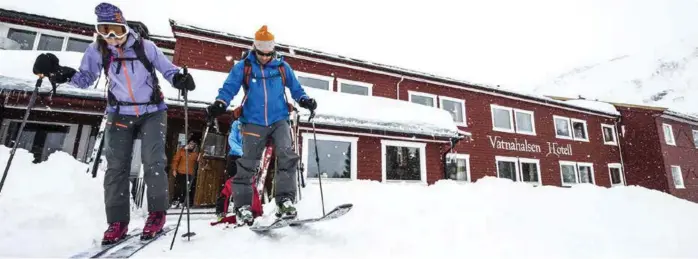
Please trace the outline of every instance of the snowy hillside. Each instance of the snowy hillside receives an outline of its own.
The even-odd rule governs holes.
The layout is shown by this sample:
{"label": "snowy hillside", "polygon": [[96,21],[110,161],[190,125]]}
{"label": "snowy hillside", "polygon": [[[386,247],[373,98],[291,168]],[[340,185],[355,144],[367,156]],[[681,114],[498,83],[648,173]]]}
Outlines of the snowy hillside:
{"label": "snowy hillside", "polygon": [[652,51],[642,52],[631,55],[620,56],[613,59],[578,68],[557,77],[545,84],[540,85],[534,90],[551,95],[570,97],[582,96],[589,99],[598,99],[608,101],[666,107],[680,112],[698,115],[698,106],[695,105],[698,100],[698,36],[665,45]]}
{"label": "snowy hillside", "polygon": [[[280,229],[274,237],[260,236],[246,229],[229,229],[208,226],[212,216],[192,215],[191,229],[198,234],[189,241],[178,237],[173,250],[169,250],[172,234],[158,240],[134,256],[139,258],[168,257],[225,257],[254,254],[256,258],[327,258],[331,255],[341,258],[456,258],[510,257],[583,258],[595,257],[616,258],[641,257],[698,257],[695,242],[698,238],[698,205],[666,194],[637,187],[606,188],[584,185],[571,188],[537,187],[495,178],[485,178],[476,183],[462,184],[444,180],[428,187],[414,184],[385,184],[369,181],[323,182],[326,208],[343,203],[354,203],[354,209],[342,218],[297,229]],[[101,176],[95,179],[84,173],[84,165],[62,152],[55,153],[43,164],[31,164],[32,156],[24,150],[18,150],[0,200],[0,257],[68,257],[96,243],[106,228],[104,213]],[[298,205],[301,217],[321,215],[318,185],[309,182]],[[132,228],[143,225],[142,212],[132,213]],[[8,148],[0,146],[0,157],[3,167],[8,156]],[[168,224],[176,224],[177,215],[168,215]],[[178,236],[187,230],[183,224]],[[272,213],[272,208],[266,207],[266,213]]]}

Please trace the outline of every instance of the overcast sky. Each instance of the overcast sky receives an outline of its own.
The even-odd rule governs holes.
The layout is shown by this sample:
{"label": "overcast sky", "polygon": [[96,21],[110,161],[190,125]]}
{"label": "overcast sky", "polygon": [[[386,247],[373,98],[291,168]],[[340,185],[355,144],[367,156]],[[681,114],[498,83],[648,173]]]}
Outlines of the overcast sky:
{"label": "overcast sky", "polygon": [[[250,36],[264,23],[280,42],[417,70],[479,83],[504,85],[514,89],[537,83],[575,67],[646,49],[698,33],[698,1],[691,0],[463,0],[450,2],[439,0],[417,1],[407,4],[401,1],[355,0],[348,1],[298,0],[231,1],[227,0],[121,0],[111,2],[121,7],[127,19],[144,21],[154,33],[171,34],[167,20],[171,18],[217,30]],[[95,22],[93,10],[98,0],[7,0],[0,3],[1,8],[15,8],[51,16],[87,22]]]}

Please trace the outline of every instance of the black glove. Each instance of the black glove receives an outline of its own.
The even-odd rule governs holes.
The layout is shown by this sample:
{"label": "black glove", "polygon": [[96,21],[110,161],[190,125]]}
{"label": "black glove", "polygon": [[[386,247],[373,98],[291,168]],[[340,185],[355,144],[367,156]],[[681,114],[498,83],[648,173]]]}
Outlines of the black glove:
{"label": "black glove", "polygon": [[304,98],[300,100],[299,105],[303,108],[313,111],[317,108],[317,104],[315,100],[312,98]]}
{"label": "black glove", "polygon": [[50,79],[52,82],[60,84],[68,82],[72,78],[76,72],[76,70],[72,68],[68,67],[64,67],[59,65],[59,60],[54,54],[50,53],[44,53],[39,55],[35,61],[33,68],[34,74],[42,74]]}
{"label": "black glove", "polygon": [[208,117],[210,118],[214,118],[219,116],[226,112],[227,107],[225,103],[219,100],[217,100],[207,108]]}
{"label": "black glove", "polygon": [[60,69],[59,60],[54,54],[50,53],[41,53],[36,59],[33,68],[33,73],[37,75],[41,74],[47,77],[51,74],[57,73]]}
{"label": "black glove", "polygon": [[188,91],[193,91],[195,88],[195,83],[192,76],[188,73],[178,73],[174,75],[173,80],[173,86],[178,89],[182,90],[186,89]]}

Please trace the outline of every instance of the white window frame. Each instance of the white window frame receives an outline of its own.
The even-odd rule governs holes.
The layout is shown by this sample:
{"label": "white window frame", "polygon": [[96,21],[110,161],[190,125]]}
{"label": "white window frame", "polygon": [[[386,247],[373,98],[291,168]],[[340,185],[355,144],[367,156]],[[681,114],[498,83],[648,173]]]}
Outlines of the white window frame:
{"label": "white window frame", "polygon": [[698,137],[697,139],[698,130],[692,130],[692,133],[694,145],[698,150]]}
{"label": "white window frame", "polygon": [[36,36],[32,46],[31,50],[36,51],[40,40],[41,36],[45,34],[49,36],[62,37],[63,39],[60,51],[66,51],[67,46],[69,38],[73,38],[82,40],[95,41],[97,34],[93,32],[93,36],[91,37],[79,34],[76,34],[59,31],[51,30],[46,29],[14,24],[6,23],[0,23],[0,28],[4,27],[8,28],[5,31],[5,37],[9,37],[9,29],[14,29],[19,30],[30,31],[36,33]]}
{"label": "white window frame", "polygon": [[[317,140],[323,140],[336,141],[349,142],[351,145],[351,175],[349,179],[337,178],[327,178],[323,177],[322,180],[335,181],[345,181],[354,180],[358,179],[358,168],[357,170],[358,160],[357,162],[358,156],[357,152],[358,150],[358,141],[359,137],[340,136],[336,135],[322,134],[317,134]],[[313,162],[314,156],[313,158],[309,157],[309,142],[315,140],[315,134],[308,132],[304,132],[302,135],[302,151],[303,163],[305,163],[305,166],[303,166],[303,175],[304,179],[312,181],[317,181],[318,177],[307,178],[308,168],[309,163]]]}
{"label": "white window frame", "polygon": [[368,96],[373,96],[372,94],[373,84],[365,82],[357,81],[350,80],[341,78],[337,78],[337,92],[343,93],[341,89],[342,89],[342,84],[345,83],[368,88]]}
{"label": "white window frame", "polygon": [[577,162],[577,166],[578,182],[581,183],[581,179],[579,167],[582,166],[586,166],[590,168],[591,178],[591,184],[596,185],[595,178],[595,174],[594,165],[593,163],[585,162]]}
{"label": "white window frame", "polygon": [[[534,112],[529,110],[525,110],[513,108],[514,124],[514,126],[516,133],[535,136],[536,135],[535,116]],[[516,113],[522,113],[529,114],[531,117],[532,130],[531,132],[523,131],[519,130],[518,125],[519,124],[515,122],[517,117]]]}
{"label": "white window frame", "polygon": [[444,100],[449,101],[460,103],[462,108],[463,120],[462,122],[454,121],[454,123],[458,126],[467,127],[467,119],[465,101],[462,99],[455,98],[447,96],[440,95],[438,103],[439,103],[439,108],[445,110],[443,107],[443,102]]}
{"label": "white window frame", "polygon": [[[608,164],[607,164],[610,182],[611,186],[625,186],[626,184],[624,175],[622,167],[620,163],[610,163]],[[611,168],[614,168],[619,170],[621,183],[619,184],[613,184],[612,179],[612,175]]]}
{"label": "white window frame", "polygon": [[[573,136],[574,136],[572,125],[570,119],[567,117],[555,115],[553,115],[553,124],[556,138],[563,139],[573,140]],[[557,119],[564,120],[565,120],[568,126],[569,134],[570,135],[559,135],[558,133],[556,120],[559,120]]]}
{"label": "white window frame", "polygon": [[[685,185],[683,177],[681,168],[680,166],[672,165],[671,164],[671,169],[672,183],[674,183],[675,188],[678,189],[685,189]],[[679,185],[678,186],[675,182],[674,172],[673,168],[677,168],[678,169],[678,173],[680,180],[681,184]]]}
{"label": "white window frame", "polygon": [[[525,158],[518,158],[518,161],[519,160],[517,164],[519,173],[519,177],[520,181],[526,183],[531,184],[535,186],[539,186],[542,185],[542,172],[540,166],[540,161],[539,159]],[[521,167],[521,163],[532,163],[536,164],[537,168],[538,176],[538,181],[536,182],[524,182],[523,179]]]}
{"label": "white window frame", "polygon": [[[490,104],[491,110],[492,129],[495,131],[511,133],[515,133],[515,129],[514,116],[513,108],[502,106],[494,104]],[[495,112],[494,114],[495,109],[506,110],[509,112],[509,119],[511,127],[511,129],[497,127],[495,123]]]}
{"label": "white window frame", "polygon": [[[603,124],[602,122],[601,127],[602,135],[602,139],[605,145],[612,145],[617,146],[618,140],[618,136],[617,134],[614,126],[609,124]],[[613,141],[610,142],[606,141],[605,135],[606,135],[604,128],[609,128],[611,129]]]}
{"label": "white window frame", "polygon": [[[542,173],[540,167],[540,159],[535,159],[518,157],[500,156],[495,156],[495,165],[497,178],[501,178],[499,168],[498,161],[507,162],[515,162],[515,175],[517,180],[514,182],[519,182],[533,185],[534,186],[538,186],[542,185]],[[538,177],[538,182],[524,182],[522,179],[521,163],[534,163],[537,165]]]}
{"label": "white window frame", "polygon": [[[572,136],[575,141],[579,141],[588,142],[590,141],[590,137],[588,129],[587,122],[584,120],[572,118],[570,118],[570,123]],[[574,131],[574,123],[583,123],[584,128],[584,132],[586,136],[586,138],[579,138],[575,136]]]}
{"label": "white window frame", "polygon": [[[672,125],[665,123],[663,123],[662,126],[662,130],[664,138],[665,143],[668,145],[676,146],[675,138]],[[667,135],[665,130],[668,128],[670,133],[670,139],[667,139]]]}
{"label": "white window frame", "polygon": [[[420,183],[427,184],[427,172],[426,147],[426,143],[420,142],[414,142],[391,140],[381,139],[381,167],[382,183]],[[408,180],[387,180],[387,172],[386,168],[387,164],[386,157],[387,146],[407,147],[418,148],[420,149],[420,181]]]}
{"label": "white window frame", "polygon": [[[329,82],[329,88],[327,91],[333,92],[334,90],[334,77],[321,75],[306,72],[298,71],[294,71],[296,77],[300,76],[310,78],[321,80]],[[308,86],[302,86],[305,87],[310,87]],[[313,88],[316,89],[318,88]]]}
{"label": "white window frame", "polygon": [[[559,169],[561,178],[561,182],[562,186],[566,187],[570,187],[574,185],[582,184],[581,181],[579,169],[580,166],[586,166],[590,167],[591,175],[591,183],[583,183],[586,184],[591,184],[596,185],[595,178],[595,171],[593,163],[587,162],[566,161],[560,160],[559,163]],[[565,183],[562,168],[563,165],[569,165],[574,166],[574,171],[576,183],[574,184]]]}
{"label": "white window frame", "polygon": [[[433,105],[430,107],[437,107],[438,102],[439,103],[437,95],[427,93],[408,90],[408,102],[412,103],[412,95],[430,98],[434,99],[433,100]],[[417,104],[423,105],[425,104],[418,103]]]}
{"label": "white window frame", "polygon": [[447,160],[451,157],[455,158],[456,159],[462,159],[466,161],[466,168],[467,172],[466,173],[468,181],[463,181],[455,180],[447,178],[449,180],[451,180],[458,183],[468,183],[472,182],[470,166],[470,154],[448,153],[450,154],[447,154]]}
{"label": "white window frame", "polygon": [[[565,187],[570,187],[574,185],[579,184],[579,175],[577,166],[576,162],[572,161],[566,161],[560,160],[559,163],[559,169],[561,180],[561,185]],[[562,167],[562,166],[567,165],[573,166],[574,170],[575,183],[574,184],[566,183],[564,181],[564,177]]]}

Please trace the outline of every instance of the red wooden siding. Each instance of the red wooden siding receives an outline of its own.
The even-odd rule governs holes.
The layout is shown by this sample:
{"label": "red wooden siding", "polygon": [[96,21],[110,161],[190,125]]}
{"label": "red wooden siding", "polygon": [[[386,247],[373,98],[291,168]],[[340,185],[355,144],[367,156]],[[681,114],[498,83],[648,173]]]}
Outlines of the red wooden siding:
{"label": "red wooden siding", "polygon": [[[698,173],[695,171],[698,170],[698,150],[694,143],[692,132],[694,130],[698,130],[698,126],[692,125],[674,120],[663,118],[657,118],[657,130],[660,140],[663,156],[664,170],[664,174],[659,174],[659,177],[666,177],[668,191],[674,195],[691,201],[698,202]],[[676,188],[673,178],[671,166],[680,166],[683,178],[684,188]],[[671,125],[676,145],[667,145],[664,139],[663,128],[664,123]]]}
{"label": "red wooden siding", "polygon": [[660,139],[662,136],[661,131],[657,131],[655,119],[661,112],[651,110],[623,108],[618,108],[621,112],[623,117],[622,124],[625,128],[625,132],[622,136],[622,149],[625,166],[626,183],[629,185],[637,185],[661,191],[667,191],[668,182],[665,174],[661,173],[664,169],[662,156]]}

